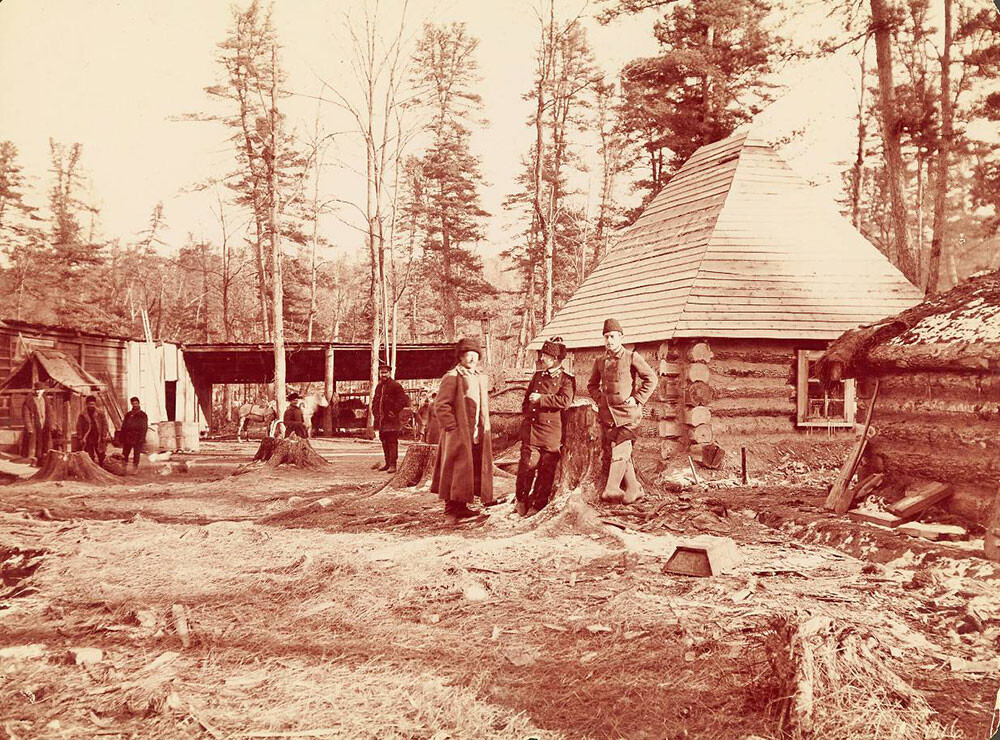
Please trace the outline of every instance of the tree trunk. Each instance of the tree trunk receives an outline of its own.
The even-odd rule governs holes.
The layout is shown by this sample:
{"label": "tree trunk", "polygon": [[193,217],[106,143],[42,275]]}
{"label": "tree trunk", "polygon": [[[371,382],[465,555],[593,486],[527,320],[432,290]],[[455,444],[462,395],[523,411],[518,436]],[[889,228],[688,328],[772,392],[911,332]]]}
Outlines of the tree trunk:
{"label": "tree trunk", "polygon": [[907,278],[915,285],[919,282],[914,260],[909,245],[903,183],[904,172],[901,153],[900,127],[893,83],[891,33],[884,0],[870,0],[873,30],[876,46],[876,57],[878,74],[882,137],[886,163],[893,237],[893,254],[890,258]]}
{"label": "tree trunk", "polygon": [[942,251],[947,227],[947,218],[946,207],[947,201],[949,156],[953,137],[953,109],[951,91],[950,76],[952,36],[952,0],[944,0],[944,37],[942,54],[940,59],[941,69],[940,103],[941,107],[941,136],[938,150],[934,199],[934,218],[931,248],[928,263],[927,283],[925,289],[929,293],[936,293],[940,288],[940,267]]}
{"label": "tree trunk", "polygon": [[268,190],[270,198],[269,225],[272,277],[272,313],[275,399],[279,422],[283,417],[286,401],[285,396],[286,366],[283,319],[283,288],[280,225],[280,195],[277,182],[278,152],[277,71],[276,47],[272,46],[271,60],[272,68],[270,110],[270,154]]}
{"label": "tree trunk", "polygon": [[852,223],[856,229],[860,231],[862,226],[861,211],[861,197],[864,167],[866,127],[864,98],[867,68],[866,61],[868,37],[866,36],[860,56],[860,88],[857,115],[858,122],[856,158],[852,169],[851,188]]}

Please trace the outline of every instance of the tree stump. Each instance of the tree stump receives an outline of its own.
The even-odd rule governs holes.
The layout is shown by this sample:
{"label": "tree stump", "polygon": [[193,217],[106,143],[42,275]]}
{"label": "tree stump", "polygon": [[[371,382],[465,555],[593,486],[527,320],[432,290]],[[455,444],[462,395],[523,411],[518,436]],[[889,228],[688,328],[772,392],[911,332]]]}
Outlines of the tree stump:
{"label": "tree stump", "polygon": [[70,452],[48,451],[40,470],[28,479],[32,481],[61,480],[71,480],[104,485],[114,485],[122,482],[119,477],[103,469],[85,452]]}
{"label": "tree stump", "polygon": [[259,446],[252,460],[254,462],[261,461],[265,462],[270,460],[279,441],[272,437],[263,437]]}
{"label": "tree stump", "polygon": [[423,443],[412,443],[408,448],[405,456],[396,473],[390,481],[389,486],[393,488],[406,488],[421,485],[431,478],[436,463],[439,446],[435,444]]}
{"label": "tree stump", "polygon": [[308,440],[299,437],[293,433],[288,437],[278,441],[264,466],[271,468],[276,468],[281,465],[288,465],[307,470],[324,470],[332,467],[331,463],[317,453]]}
{"label": "tree stump", "polygon": [[598,492],[604,486],[610,461],[610,452],[604,449],[601,428],[591,401],[587,399],[578,399],[564,414],[564,439],[562,456],[556,475],[554,495],[566,492],[578,487],[584,488],[584,499],[590,501],[597,501]]}
{"label": "tree stump", "polygon": [[984,540],[984,548],[986,557],[993,561],[1000,562],[1000,489],[999,487],[997,493],[987,525]]}

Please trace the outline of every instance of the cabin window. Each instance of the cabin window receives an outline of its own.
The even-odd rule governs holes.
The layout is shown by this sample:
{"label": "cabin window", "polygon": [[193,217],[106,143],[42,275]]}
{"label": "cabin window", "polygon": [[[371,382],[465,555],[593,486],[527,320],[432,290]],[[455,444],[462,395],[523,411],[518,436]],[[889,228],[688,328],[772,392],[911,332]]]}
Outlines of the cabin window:
{"label": "cabin window", "polygon": [[853,427],[855,423],[856,407],[856,391],[854,379],[843,380],[825,389],[815,375],[815,362],[824,354],[819,350],[798,350],[797,392],[797,425],[803,427]]}

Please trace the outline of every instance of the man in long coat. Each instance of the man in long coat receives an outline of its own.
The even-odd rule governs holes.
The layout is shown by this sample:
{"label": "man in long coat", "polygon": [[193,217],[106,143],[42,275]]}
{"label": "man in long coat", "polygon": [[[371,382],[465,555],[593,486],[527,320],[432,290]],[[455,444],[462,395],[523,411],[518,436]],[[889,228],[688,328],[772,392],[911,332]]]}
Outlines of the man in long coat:
{"label": "man in long coat", "polygon": [[378,431],[383,450],[384,460],[382,465],[376,464],[373,468],[377,470],[395,473],[397,469],[398,455],[398,441],[401,424],[401,413],[409,404],[409,398],[401,384],[391,377],[391,372],[388,365],[380,362],[379,373],[379,382],[374,393],[372,403],[375,427]]}
{"label": "man in long coat", "polygon": [[[588,391],[598,406],[598,417],[603,429],[605,445],[610,446],[611,460],[607,485],[601,496],[604,500],[616,500],[632,503],[642,495],[642,488],[635,473],[632,457],[633,444],[642,418],[642,408],[652,395],[657,383],[657,376],[639,353],[625,348],[622,343],[623,331],[621,324],[615,319],[606,319],[603,328],[606,352],[595,361],[588,385]],[[624,478],[625,490],[620,489]]]}
{"label": "man in long coat", "polygon": [[79,441],[83,448],[96,463],[103,465],[108,441],[108,429],[107,420],[103,410],[98,409],[96,396],[88,396],[85,402],[85,408],[78,416],[76,428]]}
{"label": "man in long coat", "polygon": [[32,463],[39,466],[43,464],[45,455],[51,447],[51,437],[53,425],[53,414],[52,409],[44,393],[45,387],[40,384],[36,384],[31,395],[27,396],[22,405],[22,419],[25,427],[24,436],[22,440],[22,456],[32,458]]}
{"label": "man in long coat", "polygon": [[549,501],[563,441],[562,414],[572,403],[575,393],[575,378],[560,366],[566,354],[566,348],[559,336],[544,342],[538,360],[543,367],[532,376],[522,404],[521,448],[516,483],[516,512],[522,516],[530,516],[542,509]]}
{"label": "man in long coat", "polygon": [[456,346],[458,365],[443,376],[434,404],[434,411],[441,428],[438,456],[431,487],[445,502],[445,513],[457,519],[476,515],[468,506],[478,494],[483,505],[494,504],[492,473],[493,462],[488,401],[489,378],[477,368],[481,350],[478,340],[464,337]]}

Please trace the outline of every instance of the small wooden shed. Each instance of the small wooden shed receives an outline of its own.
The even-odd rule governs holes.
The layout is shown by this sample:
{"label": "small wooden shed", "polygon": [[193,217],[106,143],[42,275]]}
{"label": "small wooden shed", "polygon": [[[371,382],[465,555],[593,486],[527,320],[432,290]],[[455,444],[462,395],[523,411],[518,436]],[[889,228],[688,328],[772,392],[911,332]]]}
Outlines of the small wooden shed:
{"label": "small wooden shed", "polygon": [[877,432],[868,444],[869,465],[885,471],[887,480],[899,486],[913,480],[933,480],[951,484],[954,492],[945,506],[983,525],[1000,486],[1000,270],[970,278],[945,294],[936,296],[884,321],[847,332],[829,347],[817,370],[834,381],[857,377],[866,386],[880,382],[872,422]]}
{"label": "small wooden shed", "polygon": [[603,351],[602,322],[615,316],[624,326],[626,344],[640,351],[660,375],[659,386],[647,410],[636,458],[648,468],[698,445],[715,442],[728,450],[763,442],[785,442],[810,436],[813,442],[853,433],[856,411],[853,380],[824,391],[811,368],[829,342],[847,330],[897,312],[920,301],[923,296],[890,262],[763,141],[748,133],[740,133],[698,149],[631,226],[623,232],[607,255],[530,346],[536,350],[547,336],[562,335],[569,349],[579,393],[586,393],[587,377],[596,357]]}

